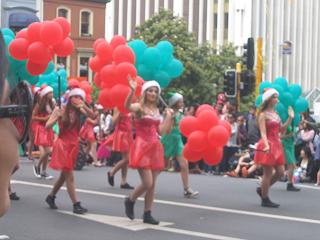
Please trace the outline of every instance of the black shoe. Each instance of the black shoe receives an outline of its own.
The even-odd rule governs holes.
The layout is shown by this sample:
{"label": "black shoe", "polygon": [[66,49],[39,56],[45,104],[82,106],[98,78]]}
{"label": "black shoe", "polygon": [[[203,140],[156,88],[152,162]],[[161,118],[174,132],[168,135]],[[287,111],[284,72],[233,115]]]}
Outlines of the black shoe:
{"label": "black shoe", "polygon": [[124,201],[125,207],[125,212],[127,217],[132,220],[134,219],[134,206],[135,202],[130,200],[130,198],[128,197],[126,198],[125,199],[125,203]]}
{"label": "black shoe", "polygon": [[281,205],[280,204],[274,203],[268,198],[270,197],[265,197],[267,198],[262,198],[261,205],[262,206],[264,207],[277,208]]}
{"label": "black shoe", "polygon": [[292,191],[296,192],[302,190],[299,188],[295,187],[292,183],[288,183],[287,186],[287,191]]}
{"label": "black shoe", "polygon": [[55,198],[57,197],[48,195],[45,201],[46,201],[50,208],[53,209],[58,209],[58,208],[55,203]]}
{"label": "black shoe", "polygon": [[87,209],[82,207],[80,202],[75,202],[77,203],[73,204],[73,213],[78,214],[83,214],[89,211]]}
{"label": "black shoe", "polygon": [[112,177],[110,172],[107,173],[108,177],[108,183],[112,186],[114,186],[114,177],[113,175]]}
{"label": "black shoe", "polygon": [[156,225],[160,224],[159,223],[159,221],[155,220],[151,215],[151,211],[146,211],[148,212],[144,212],[143,217],[143,222],[146,223]]}
{"label": "black shoe", "polygon": [[127,183],[124,184],[122,184],[121,183],[120,188],[125,189],[133,189],[135,188]]}
{"label": "black shoe", "polygon": [[261,197],[259,198],[262,198],[262,192],[261,187],[257,187],[256,190],[257,194]]}
{"label": "black shoe", "polygon": [[14,192],[12,193],[10,193],[9,198],[10,196],[10,200],[17,200],[15,201],[20,200],[20,197]]}

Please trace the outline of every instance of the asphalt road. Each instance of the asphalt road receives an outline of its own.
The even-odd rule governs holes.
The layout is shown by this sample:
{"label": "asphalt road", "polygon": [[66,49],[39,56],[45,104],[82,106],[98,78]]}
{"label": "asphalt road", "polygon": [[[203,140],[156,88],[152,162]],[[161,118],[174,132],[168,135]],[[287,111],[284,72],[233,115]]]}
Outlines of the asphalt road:
{"label": "asphalt road", "polygon": [[[262,240],[279,239],[283,240],[306,239],[316,239],[320,234],[320,210],[319,205],[320,189],[311,185],[302,185],[302,192],[286,192],[284,183],[277,183],[270,192],[271,200],[281,204],[280,209],[270,209],[261,207],[259,199],[255,192],[257,185],[257,180],[231,178],[227,177],[207,175],[190,175],[191,187],[200,191],[198,199],[184,199],[182,192],[182,186],[179,174],[163,172],[158,179],[156,191],[156,199],[153,211],[154,217],[161,221],[161,226],[153,226],[141,223],[141,218],[143,211],[143,201],[138,201],[135,210],[136,220],[130,221],[125,217],[123,204],[124,198],[130,191],[119,189],[119,172],[115,179],[116,187],[110,187],[107,183],[106,174],[107,168],[86,167],[83,171],[75,172],[78,197],[82,204],[89,209],[89,213],[82,216],[72,214],[72,205],[65,190],[59,191],[56,202],[60,211],[50,210],[44,201],[51,188],[54,180],[39,180],[34,177],[32,171],[32,164],[23,159],[20,170],[13,176],[12,189],[22,198],[13,202],[10,210],[0,221],[0,234],[10,235],[10,239],[19,240],[96,240],[105,239],[120,240],[143,239],[162,240],[215,239],[234,240],[239,239]],[[139,183],[139,178],[136,171],[130,169],[128,180],[130,184],[135,185]],[[59,172],[48,171],[57,178]]]}

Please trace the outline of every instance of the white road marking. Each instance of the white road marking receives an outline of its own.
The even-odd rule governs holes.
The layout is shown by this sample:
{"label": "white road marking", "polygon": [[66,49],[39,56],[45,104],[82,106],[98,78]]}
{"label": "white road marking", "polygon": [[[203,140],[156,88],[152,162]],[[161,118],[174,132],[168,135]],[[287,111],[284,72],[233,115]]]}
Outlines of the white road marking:
{"label": "white road marking", "polygon": [[63,211],[59,210],[58,212],[70,215],[84,219],[93,221],[121,228],[128,230],[134,231],[138,231],[150,229],[161,231],[169,232],[177,234],[186,235],[204,238],[208,239],[221,240],[242,240],[244,239],[230,237],[221,235],[210,234],[199,232],[197,232],[169,227],[166,227],[174,224],[167,222],[162,222],[158,225],[152,225],[143,223],[141,219],[136,219],[132,221],[127,218],[115,216],[87,213],[83,215],[77,215],[67,211]]}
{"label": "white road marking", "polygon": [[[314,219],[303,218],[287,216],[272,214],[264,213],[249,211],[233,209],[223,208],[196,204],[177,202],[172,201],[162,200],[155,199],[154,202],[157,203],[174,206],[191,208],[198,209],[213,211],[222,212],[233,214],[237,214],[251,216],[267,218],[283,220],[297,222],[317,224],[320,224],[320,220]],[[122,199],[126,197],[126,195],[118,194],[88,190],[80,189],[76,189],[77,192],[82,193],[118,198],[122,198]],[[32,182],[13,180],[10,182],[13,184],[17,184],[37,187],[48,188],[52,188],[52,185],[41,184]],[[138,200],[143,201],[143,198],[139,198]],[[66,188],[64,187],[61,189],[66,190]]]}

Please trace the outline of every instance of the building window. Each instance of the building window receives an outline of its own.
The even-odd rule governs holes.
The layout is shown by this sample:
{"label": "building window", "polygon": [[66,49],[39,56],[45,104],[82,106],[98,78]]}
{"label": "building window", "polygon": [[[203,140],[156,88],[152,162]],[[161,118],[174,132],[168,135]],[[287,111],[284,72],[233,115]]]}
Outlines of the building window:
{"label": "building window", "polygon": [[86,52],[84,53],[79,53],[78,58],[78,73],[79,79],[84,80],[91,82],[92,82],[92,73],[90,69],[89,68],[89,60],[92,55],[92,53],[88,53]]}
{"label": "building window", "polygon": [[69,8],[62,6],[61,6],[57,8],[57,17],[62,17],[66,18],[71,24],[71,10]]}
{"label": "building window", "polygon": [[65,69],[67,73],[67,76],[70,76],[70,57],[56,57],[56,70],[58,71],[60,69]]}
{"label": "building window", "polygon": [[93,18],[93,14],[92,12],[87,10],[82,10],[80,14],[81,15],[80,28],[80,35],[83,36],[92,36],[92,29],[93,22],[92,24]]}

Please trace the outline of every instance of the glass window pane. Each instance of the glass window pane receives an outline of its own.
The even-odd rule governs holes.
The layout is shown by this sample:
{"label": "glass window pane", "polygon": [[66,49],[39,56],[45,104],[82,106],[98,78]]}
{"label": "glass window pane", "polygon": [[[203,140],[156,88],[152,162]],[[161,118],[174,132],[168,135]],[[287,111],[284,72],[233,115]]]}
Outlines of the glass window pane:
{"label": "glass window pane", "polygon": [[81,34],[89,34],[90,18],[90,13],[88,12],[82,12],[81,15]]}
{"label": "glass window pane", "polygon": [[89,57],[80,57],[80,65],[79,67],[80,77],[86,77],[88,81],[89,70],[88,67],[89,60]]}

